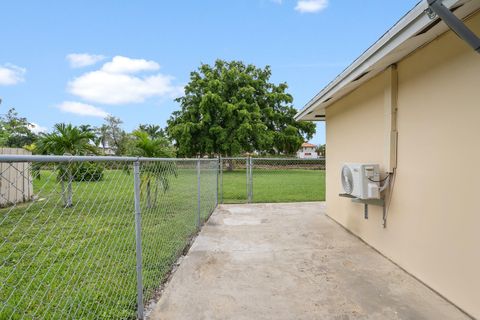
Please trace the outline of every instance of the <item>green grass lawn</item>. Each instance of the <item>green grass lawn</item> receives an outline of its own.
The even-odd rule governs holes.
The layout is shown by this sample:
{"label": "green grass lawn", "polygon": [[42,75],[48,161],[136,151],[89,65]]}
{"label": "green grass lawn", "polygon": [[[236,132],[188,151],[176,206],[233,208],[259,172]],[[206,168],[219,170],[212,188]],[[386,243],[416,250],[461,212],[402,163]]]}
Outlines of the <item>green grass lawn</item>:
{"label": "green grass lawn", "polygon": [[[272,202],[290,202],[313,201],[323,201],[325,198],[325,172],[322,170],[311,170],[293,169],[283,170],[261,169],[254,169],[253,174],[253,202],[265,203]],[[247,201],[246,180],[246,173],[244,169],[243,170],[223,171],[223,203],[244,203]]]}
{"label": "green grass lawn", "polygon": [[[136,309],[135,225],[132,170],[105,170],[103,180],[99,182],[73,182],[73,207],[63,208],[60,185],[54,171],[41,171],[41,179],[34,179],[34,192],[38,198],[34,201],[0,209],[0,319],[92,319],[96,318],[113,319],[135,319]],[[142,175],[142,227],[143,275],[145,301],[151,298],[160,284],[197,230],[197,178],[195,169],[178,168],[176,176],[171,175],[169,191],[151,192],[153,199],[151,209],[146,206],[146,178]],[[279,202],[324,200],[324,172],[317,170],[259,170],[254,170],[254,202]],[[246,182],[245,171],[224,172],[223,181],[224,203],[246,202]],[[205,221],[215,207],[216,181],[215,169],[202,170],[201,181],[201,220]]]}

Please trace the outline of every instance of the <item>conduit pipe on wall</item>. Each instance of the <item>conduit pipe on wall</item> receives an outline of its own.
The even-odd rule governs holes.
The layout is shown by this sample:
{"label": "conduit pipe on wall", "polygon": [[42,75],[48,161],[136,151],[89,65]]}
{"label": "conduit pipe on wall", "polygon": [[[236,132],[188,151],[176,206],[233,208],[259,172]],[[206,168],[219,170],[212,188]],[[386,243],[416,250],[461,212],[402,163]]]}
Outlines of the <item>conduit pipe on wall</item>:
{"label": "conduit pipe on wall", "polygon": [[398,137],[397,126],[397,108],[398,86],[397,66],[394,64],[385,69],[385,80],[384,103],[385,129],[385,171],[390,174],[393,173],[397,165],[397,141]]}
{"label": "conduit pipe on wall", "polygon": [[392,64],[385,70],[384,105],[385,133],[385,169],[387,176],[385,182],[380,191],[383,192],[388,188],[388,192],[385,198],[383,210],[383,227],[386,228],[387,222],[388,212],[392,198],[393,192],[393,183],[395,179],[397,164],[398,133],[397,128],[398,94],[398,73],[396,64]]}

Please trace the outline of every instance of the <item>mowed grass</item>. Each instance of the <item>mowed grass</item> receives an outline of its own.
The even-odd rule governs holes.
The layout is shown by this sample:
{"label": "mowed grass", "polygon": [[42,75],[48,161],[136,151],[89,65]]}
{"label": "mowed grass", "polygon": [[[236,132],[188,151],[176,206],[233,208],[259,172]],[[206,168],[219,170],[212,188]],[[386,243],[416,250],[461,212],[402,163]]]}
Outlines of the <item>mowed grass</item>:
{"label": "mowed grass", "polygon": [[[321,170],[293,169],[254,169],[253,174],[253,202],[262,203],[275,202],[291,202],[314,201],[321,201],[325,200],[325,171]],[[223,171],[223,203],[244,203],[247,201],[246,180],[246,170]]]}
{"label": "mowed grass", "polygon": [[[136,283],[135,224],[133,182],[132,167],[104,170],[104,180],[97,182],[73,182],[73,207],[64,209],[61,194],[61,188],[55,171],[42,171],[39,179],[34,180],[35,201],[0,209],[0,319],[134,319],[136,315]],[[191,168],[179,167],[169,175],[170,186],[166,192],[151,190],[151,205],[149,209],[146,199],[148,175],[142,175],[141,195],[142,219],[142,265],[145,302],[152,298],[160,283],[165,279],[174,263],[197,232],[197,177],[194,163],[190,163]],[[324,172],[319,170],[271,170],[254,169],[254,202],[323,201],[325,192]],[[245,169],[223,173],[224,203],[237,203],[246,202],[246,184]],[[214,208],[217,184],[215,168],[202,167],[201,182],[201,220],[205,221]]]}
{"label": "mowed grass", "polygon": [[[42,171],[40,180],[34,180],[34,190],[39,199],[35,201],[0,210],[0,255],[2,260],[0,270],[0,319],[40,318],[51,319],[134,319],[136,312],[135,222],[132,172],[123,170],[107,170],[102,182],[73,182],[73,207],[64,209],[60,194],[60,186],[56,179],[56,172]],[[159,191],[151,208],[147,208],[145,199],[146,189],[146,177],[142,175],[142,226],[143,276],[145,300],[149,299],[170,270],[172,265],[196,232],[197,210],[197,178],[195,170],[177,169],[177,176],[170,175],[170,186],[167,192]],[[201,179],[202,195],[201,216],[204,221],[215,207],[216,176],[214,172],[204,172]]]}

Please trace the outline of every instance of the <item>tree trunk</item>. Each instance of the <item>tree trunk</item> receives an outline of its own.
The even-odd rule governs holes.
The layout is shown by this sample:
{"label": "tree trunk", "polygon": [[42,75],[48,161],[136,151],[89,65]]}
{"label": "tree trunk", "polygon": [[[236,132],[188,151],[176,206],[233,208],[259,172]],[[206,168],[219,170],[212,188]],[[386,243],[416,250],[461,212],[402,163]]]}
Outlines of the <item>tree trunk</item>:
{"label": "tree trunk", "polygon": [[73,179],[71,174],[69,172],[67,181],[67,186],[65,189],[65,182],[64,177],[61,177],[61,190],[62,200],[65,208],[71,207],[73,204],[73,196],[72,183]]}
{"label": "tree trunk", "polygon": [[159,187],[158,189],[159,182],[157,178],[157,181],[155,183],[155,189],[154,193],[153,206],[156,207],[158,196],[158,191]]}
{"label": "tree trunk", "polygon": [[151,208],[152,207],[151,202],[151,188],[150,177],[147,182],[146,190],[147,194],[146,196],[147,198],[147,208]]}
{"label": "tree trunk", "polygon": [[66,207],[71,207],[73,204],[73,195],[72,184],[73,178],[71,173],[69,173],[68,181],[67,192],[67,200]]}
{"label": "tree trunk", "polygon": [[227,171],[232,172],[234,169],[234,160],[232,159],[228,159],[226,163]]}
{"label": "tree trunk", "polygon": [[63,177],[61,177],[61,193],[62,201],[65,207],[67,206],[67,200],[65,187],[65,183],[63,179]]}

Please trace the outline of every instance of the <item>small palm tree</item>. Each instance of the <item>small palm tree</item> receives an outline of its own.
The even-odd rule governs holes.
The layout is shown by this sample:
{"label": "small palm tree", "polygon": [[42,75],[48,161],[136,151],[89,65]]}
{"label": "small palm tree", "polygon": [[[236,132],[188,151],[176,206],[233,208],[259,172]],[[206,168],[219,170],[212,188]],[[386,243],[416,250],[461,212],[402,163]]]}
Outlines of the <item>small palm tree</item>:
{"label": "small palm tree", "polygon": [[87,124],[81,124],[83,125],[79,125],[78,128],[81,132],[93,132],[94,130],[94,129],[91,125]]}
{"label": "small palm tree", "polygon": [[172,157],[172,151],[167,140],[162,138],[152,138],[149,133],[141,130],[137,130],[132,133],[135,139],[134,146],[135,152],[134,150],[135,155],[146,157]]}
{"label": "small palm tree", "polygon": [[[86,130],[76,127],[71,124],[60,123],[54,125],[54,131],[51,133],[42,134],[37,143],[37,148],[40,154],[69,155],[80,155],[95,154],[97,150],[90,142],[95,138],[94,133],[90,130]],[[59,180],[61,181],[62,195],[65,207],[71,207],[73,203],[72,187],[73,173],[71,166],[61,164],[59,167]],[[65,181],[68,183],[66,194],[64,185]]]}
{"label": "small palm tree", "polygon": [[54,125],[54,132],[50,133],[42,134],[37,144],[37,147],[40,153],[45,154],[50,154],[61,155],[65,154],[76,155],[96,154],[96,147],[90,143],[95,137],[94,133],[90,130],[86,131],[74,126],[71,124],[60,123]]}
{"label": "small palm tree", "polygon": [[[169,178],[172,174],[177,176],[175,164],[172,162],[153,162],[144,164],[142,168],[142,183],[147,185],[146,186],[147,209],[153,207],[156,203],[160,186],[165,193],[168,189],[169,185]],[[152,158],[157,157],[168,158],[173,156],[173,152],[167,140],[163,138],[152,139],[147,132],[140,130],[136,130],[131,134],[135,137],[133,154],[139,156]],[[154,202],[152,205],[151,196],[151,189],[152,183],[155,187],[154,196]]]}

